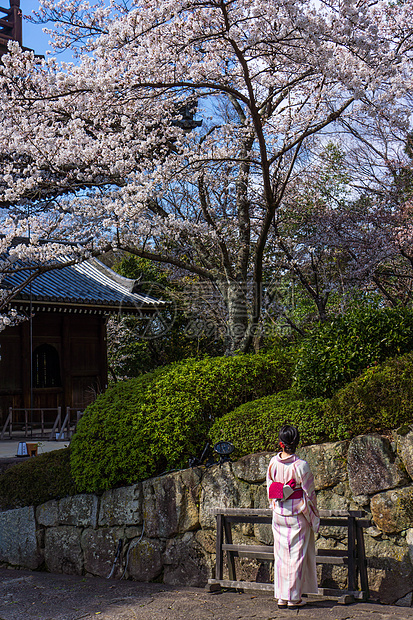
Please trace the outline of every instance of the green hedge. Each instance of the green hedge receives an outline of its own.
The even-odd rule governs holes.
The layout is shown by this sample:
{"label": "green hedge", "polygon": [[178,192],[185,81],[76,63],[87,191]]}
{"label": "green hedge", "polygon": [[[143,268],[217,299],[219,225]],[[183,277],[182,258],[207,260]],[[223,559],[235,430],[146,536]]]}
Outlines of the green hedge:
{"label": "green hedge", "polygon": [[66,448],[39,455],[12,466],[6,472],[0,476],[0,510],[6,510],[31,505],[39,505],[53,499],[75,494],[77,492],[75,484],[71,476],[70,461],[70,448]]}
{"label": "green hedge", "polygon": [[278,433],[281,426],[285,424],[293,424],[299,428],[301,439],[301,446],[325,440],[325,432],[323,418],[324,405],[325,401],[321,399],[306,400],[302,398],[293,390],[287,390],[277,394],[269,396],[244,404],[215,421],[210,432],[210,439],[214,443],[222,439],[233,443],[235,447],[234,457],[238,458],[247,454],[264,451],[275,451],[278,446]]}
{"label": "green hedge", "polygon": [[[116,485],[118,481],[133,482],[127,475],[128,464],[136,452],[145,450],[146,444],[150,442],[144,411],[142,411],[141,403],[145,402],[146,389],[163,370],[158,370],[125,382],[121,382],[110,388],[88,407],[78,424],[76,432],[71,443],[71,466],[74,477],[80,489],[90,491],[106,489]],[[140,429],[136,433],[134,427],[136,420],[140,425]]]}
{"label": "green hedge", "polygon": [[[198,361],[190,360],[118,385],[101,396],[82,419],[70,448],[47,453],[15,465],[0,476],[0,509],[4,510],[29,505],[38,505],[50,500],[86,490],[92,491],[134,481],[160,471],[176,459],[175,466],[185,466],[188,454],[199,454],[207,436],[215,443],[221,439],[232,441],[236,448],[235,458],[255,452],[276,450],[279,429],[282,424],[291,423],[299,427],[303,445],[307,444],[346,439],[369,432],[383,432],[411,423],[413,416],[413,352],[371,368],[340,390],[330,399],[304,399],[292,388],[245,403],[219,417],[224,408],[247,398],[288,381],[287,362],[280,356],[245,356]],[[70,454],[73,467],[71,474]]]}
{"label": "green hedge", "polygon": [[228,413],[214,423],[210,432],[211,441],[215,443],[221,439],[233,442],[236,449],[235,456],[239,457],[249,453],[275,450],[278,442],[278,432],[281,425],[288,423],[296,425],[300,431],[302,445],[329,441],[344,440],[365,433],[386,432],[411,422],[413,418],[413,352],[403,356],[387,360],[381,364],[370,368],[340,390],[330,399],[304,399],[293,389],[247,403]]}
{"label": "green hedge", "polygon": [[360,376],[336,393],[325,405],[324,422],[326,433],[331,440],[347,439],[356,435],[373,432],[383,432],[390,429],[394,429],[406,423],[411,423],[413,416],[413,352],[403,356],[387,360],[382,364],[369,368]]}
{"label": "green hedge", "polygon": [[186,360],[117,385],[109,389],[87,408],[72,442],[72,472],[77,485],[81,490],[96,491],[143,479],[168,469],[185,466],[190,455],[198,455],[208,436],[208,432],[215,419],[243,403],[289,387],[291,383],[293,358],[288,348],[280,351],[264,354]]}
{"label": "green hedge", "polygon": [[413,310],[404,308],[378,309],[374,307],[363,307],[317,327],[315,331],[304,340],[299,350],[295,373],[295,387],[307,397],[328,397],[362,372],[366,368],[381,362],[388,358],[397,356],[413,350]]}

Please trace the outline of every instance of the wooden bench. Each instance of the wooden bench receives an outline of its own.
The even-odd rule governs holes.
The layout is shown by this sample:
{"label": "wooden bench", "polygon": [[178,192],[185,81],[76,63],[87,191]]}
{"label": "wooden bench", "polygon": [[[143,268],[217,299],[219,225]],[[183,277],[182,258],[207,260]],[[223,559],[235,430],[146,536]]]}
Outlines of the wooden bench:
{"label": "wooden bench", "polygon": [[[274,560],[273,546],[259,545],[239,545],[233,544],[231,523],[272,524],[272,509],[246,509],[224,508],[211,510],[217,521],[216,554],[216,579],[208,579],[208,587],[210,591],[216,591],[223,587],[244,590],[248,589],[273,592],[273,583],[265,583],[242,581],[237,581],[235,561],[236,557],[270,561]],[[364,518],[367,513],[360,511],[320,510],[321,524],[319,528],[335,526],[347,528],[347,549],[343,550],[331,549],[317,549],[316,560],[317,564],[343,565],[347,566],[348,577],[346,590],[323,588],[318,588],[318,596],[338,597],[339,602],[346,604],[354,601],[354,599],[367,600],[369,595],[363,532],[363,528],[369,527],[370,521]],[[229,579],[223,579],[224,552],[226,553]],[[359,578],[360,588],[356,586]]]}

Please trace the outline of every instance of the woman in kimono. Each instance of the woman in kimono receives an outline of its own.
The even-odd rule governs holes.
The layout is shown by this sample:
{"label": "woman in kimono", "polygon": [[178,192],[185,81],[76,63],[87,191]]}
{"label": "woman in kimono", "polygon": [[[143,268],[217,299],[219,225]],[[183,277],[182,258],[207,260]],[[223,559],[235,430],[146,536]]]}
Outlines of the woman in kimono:
{"label": "woman in kimono", "polygon": [[299,433],[295,427],[287,425],[282,427],[279,433],[279,443],[281,451],[271,459],[267,472],[267,487],[270,506],[273,512],[272,526],[274,538],[274,594],[280,608],[298,608],[305,604],[301,597],[303,593],[318,593],[314,533],[318,532],[320,521],[317,508],[313,476],[307,462],[294,455],[299,442]]}

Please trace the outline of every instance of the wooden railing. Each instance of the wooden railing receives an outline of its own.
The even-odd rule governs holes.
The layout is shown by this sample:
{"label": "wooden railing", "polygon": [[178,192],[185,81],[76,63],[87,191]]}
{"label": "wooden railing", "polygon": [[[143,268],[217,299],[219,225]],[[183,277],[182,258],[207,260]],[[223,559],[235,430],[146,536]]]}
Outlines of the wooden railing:
{"label": "wooden railing", "polygon": [[[42,439],[54,440],[58,441],[71,439],[76,429],[77,423],[84,413],[74,408],[67,407],[65,417],[62,424],[62,407],[48,408],[17,408],[9,407],[9,413],[1,432],[0,436],[0,440],[3,440],[7,434],[10,440],[14,437],[13,433],[14,431],[16,436],[16,427],[22,430],[23,434],[19,433],[19,438],[33,438],[34,434],[38,436]],[[51,430],[50,429],[50,423],[45,423],[45,412],[50,419],[50,412],[55,412]],[[20,414],[22,421],[16,422],[16,414]]]}
{"label": "wooden railing", "polygon": [[[232,540],[231,523],[272,524],[272,511],[268,509],[235,509],[225,508],[211,510],[215,514],[217,525],[216,550],[216,579],[209,579],[208,584],[211,591],[225,587],[243,590],[248,589],[267,591],[273,591],[274,585],[270,583],[263,583],[243,581],[237,581],[235,557],[271,561],[275,560],[273,546],[261,545],[235,545]],[[364,518],[367,513],[360,511],[320,510],[321,523],[320,528],[332,526],[347,528],[347,549],[343,550],[329,549],[317,549],[316,562],[320,564],[342,565],[347,566],[348,576],[347,590],[326,588],[318,588],[318,595],[336,597],[343,603],[349,603],[356,599],[367,600],[369,596],[363,529],[370,526],[370,521]],[[226,553],[228,568],[228,580],[223,578],[224,553]],[[358,577],[360,581],[360,590],[357,586]]]}
{"label": "wooden railing", "polygon": [[[66,407],[66,415],[62,424],[60,431],[56,437],[56,440],[65,440],[65,432],[66,434],[66,438],[71,439],[76,429],[78,423],[80,419],[83,415],[83,412],[75,408]],[[72,414],[73,412],[75,415],[74,420]]]}

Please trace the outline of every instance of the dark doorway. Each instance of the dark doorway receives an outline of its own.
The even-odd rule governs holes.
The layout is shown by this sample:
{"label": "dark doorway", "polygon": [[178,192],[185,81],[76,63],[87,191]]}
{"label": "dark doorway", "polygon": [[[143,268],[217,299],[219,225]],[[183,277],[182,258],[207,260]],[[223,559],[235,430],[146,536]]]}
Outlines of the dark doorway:
{"label": "dark doorway", "polygon": [[36,348],[33,353],[33,388],[46,388],[61,387],[62,383],[60,373],[60,363],[58,351],[52,345],[44,344]]}

